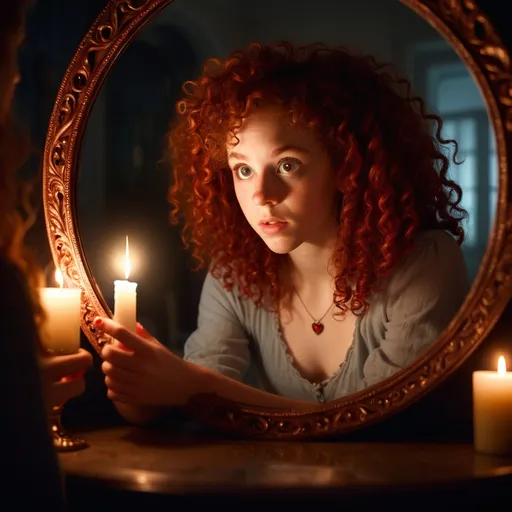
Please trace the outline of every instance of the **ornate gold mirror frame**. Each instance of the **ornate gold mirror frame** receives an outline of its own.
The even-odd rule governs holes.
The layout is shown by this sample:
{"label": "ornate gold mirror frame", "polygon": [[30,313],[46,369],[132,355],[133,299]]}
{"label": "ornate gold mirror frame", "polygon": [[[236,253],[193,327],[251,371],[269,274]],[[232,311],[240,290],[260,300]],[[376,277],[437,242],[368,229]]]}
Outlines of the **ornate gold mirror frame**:
{"label": "ornate gold mirror frame", "polygon": [[[510,55],[476,0],[400,0],[429,23],[450,42],[460,57],[470,69],[484,96],[496,139],[499,165],[499,194],[495,225],[480,269],[465,303],[435,344],[415,363],[387,380],[354,395],[308,410],[286,412],[248,407],[208,396],[196,396],[186,409],[194,417],[222,431],[239,435],[269,439],[294,439],[317,438],[342,434],[379,421],[417,400],[458,368],[485,338],[500,316],[512,293],[512,193],[509,181],[512,171],[509,164],[512,153],[512,72]],[[123,50],[162,9],[170,4],[173,0],[109,0],[80,44],[68,68],[58,93],[49,125],[44,154],[43,175],[44,210],[48,236],[55,264],[62,270],[68,286],[82,288],[82,307],[81,328],[98,353],[105,342],[94,329],[93,321],[96,315],[107,316],[111,315],[88,266],[77,225],[76,194],[80,148],[85,128],[95,100],[106,77]]]}

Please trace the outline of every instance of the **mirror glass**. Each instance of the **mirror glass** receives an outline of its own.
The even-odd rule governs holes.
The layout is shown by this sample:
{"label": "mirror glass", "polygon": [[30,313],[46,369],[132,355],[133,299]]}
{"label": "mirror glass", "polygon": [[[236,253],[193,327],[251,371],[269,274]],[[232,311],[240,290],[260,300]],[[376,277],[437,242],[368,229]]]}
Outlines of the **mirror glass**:
{"label": "mirror glass", "polygon": [[[152,20],[125,50],[109,74],[92,109],[81,150],[77,200],[77,219],[85,255],[101,296],[112,311],[114,307],[114,279],[124,279],[123,261],[126,235],[130,243],[131,280],[137,282],[138,320],[160,341],[178,354],[183,354],[185,342],[197,327],[198,304],[207,270],[193,271],[194,261],[182,244],[180,227],[171,225],[169,218],[168,188],[171,181],[170,165],[166,158],[166,137],[184,81],[199,77],[204,61],[210,57],[223,57],[255,40],[266,44],[286,39],[295,44],[318,42],[343,46],[355,53],[371,54],[380,62],[393,64],[397,74],[408,79],[415,94],[424,98],[428,110],[441,116],[444,121],[442,137],[457,140],[461,165],[450,165],[449,175],[463,190],[461,206],[470,214],[464,224],[466,235],[461,247],[469,284],[475,278],[487,245],[495,214],[497,194],[497,165],[495,141],[483,98],[469,71],[446,40],[415,12],[396,0],[359,0],[355,2],[263,0],[257,2],[186,0],[176,0]],[[244,377],[246,381],[278,393],[287,393],[286,389],[262,385],[261,373],[256,381],[254,366],[270,364],[285,365],[273,372],[287,372],[305,387],[312,382],[328,382],[327,375],[352,353],[352,378],[357,380],[364,370],[368,355],[379,350],[379,337],[388,336],[387,325],[362,323],[357,328],[348,326],[342,336],[356,343],[355,330],[365,331],[369,344],[360,350],[344,341],[343,349],[332,351],[328,363],[317,362],[317,369],[307,370],[308,345],[322,343],[322,336],[335,346],[333,337],[311,331],[301,333],[302,345],[286,346],[294,332],[290,330],[273,337],[282,344],[266,352],[251,338],[251,367]],[[297,398],[323,401],[343,396],[344,392],[317,395],[318,387],[311,386],[312,392],[296,393]],[[310,304],[309,309],[319,317],[319,310]],[[453,148],[450,144],[445,150],[452,156]],[[437,264],[443,266],[443,255]]]}

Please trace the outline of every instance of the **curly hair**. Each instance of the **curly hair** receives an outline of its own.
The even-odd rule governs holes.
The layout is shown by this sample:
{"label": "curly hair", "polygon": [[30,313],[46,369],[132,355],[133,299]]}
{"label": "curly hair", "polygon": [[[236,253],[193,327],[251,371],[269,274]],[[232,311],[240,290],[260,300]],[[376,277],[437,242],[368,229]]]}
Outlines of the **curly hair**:
{"label": "curly hair", "polygon": [[279,273],[287,257],[272,252],[247,222],[237,201],[226,155],[226,138],[233,136],[254,108],[263,104],[279,106],[297,125],[312,127],[329,154],[337,186],[339,231],[332,259],[335,283],[334,300],[341,316],[350,311],[359,316],[367,312],[369,296],[376,291],[382,279],[392,274],[414,246],[415,236],[423,229],[442,229],[451,233],[460,245],[465,237],[462,222],[468,215],[460,205],[462,189],[448,177],[449,160],[443,145],[450,143],[455,145],[453,160],[456,164],[457,142],[441,138],[442,120],[436,115],[427,113],[424,102],[411,94],[409,81],[396,77],[390,66],[377,63],[373,57],[355,55],[340,47],[328,47],[319,43],[296,48],[286,41],[270,45],[253,43],[243,50],[233,52],[225,60],[207,59],[200,78],[183,84],[184,96],[176,105],[178,115],[171,126],[167,141],[174,178],[169,193],[172,224],[183,223],[182,238],[186,248],[190,248],[199,268],[212,261],[211,272],[229,291],[236,283],[240,297],[251,298],[256,305],[269,304],[271,309],[289,292],[279,280]]}
{"label": "curly hair", "polygon": [[9,0],[2,8],[2,16],[0,20],[0,99],[1,103],[0,108],[0,257],[16,265],[26,277],[36,322],[38,325],[44,320],[36,288],[41,285],[42,273],[33,256],[24,243],[25,234],[35,221],[35,214],[30,201],[33,184],[16,176],[18,171],[29,155],[30,151],[29,139],[25,131],[15,123],[11,111],[11,104],[17,65],[17,51],[23,37],[25,13],[33,0]]}

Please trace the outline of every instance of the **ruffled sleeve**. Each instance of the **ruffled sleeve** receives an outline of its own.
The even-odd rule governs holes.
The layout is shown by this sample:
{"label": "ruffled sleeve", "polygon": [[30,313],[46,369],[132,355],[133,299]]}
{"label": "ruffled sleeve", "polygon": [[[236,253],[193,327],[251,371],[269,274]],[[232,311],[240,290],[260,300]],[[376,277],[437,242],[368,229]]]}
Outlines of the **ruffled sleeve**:
{"label": "ruffled sleeve", "polygon": [[370,386],[385,379],[414,362],[419,356],[437,340],[442,331],[446,328],[461,306],[469,290],[469,283],[462,251],[454,238],[444,231],[429,231],[420,237],[417,246],[391,278],[384,294],[384,322],[383,337],[369,355],[364,364],[363,372],[366,385]]}
{"label": "ruffled sleeve", "polygon": [[204,283],[199,303],[198,326],[186,341],[184,349],[184,360],[206,367],[231,378],[242,381],[250,363],[249,339],[243,326],[243,309],[235,293],[226,291],[218,280],[208,273]]}

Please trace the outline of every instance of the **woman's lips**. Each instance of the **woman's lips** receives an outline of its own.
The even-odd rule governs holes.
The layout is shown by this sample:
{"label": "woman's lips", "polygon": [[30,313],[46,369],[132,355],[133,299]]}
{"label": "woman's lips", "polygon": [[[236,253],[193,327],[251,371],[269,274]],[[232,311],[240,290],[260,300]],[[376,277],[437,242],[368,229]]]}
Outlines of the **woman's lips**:
{"label": "woman's lips", "polygon": [[288,224],[287,222],[279,221],[268,221],[266,222],[260,222],[259,226],[264,233],[268,235],[273,235],[278,233],[285,229]]}

